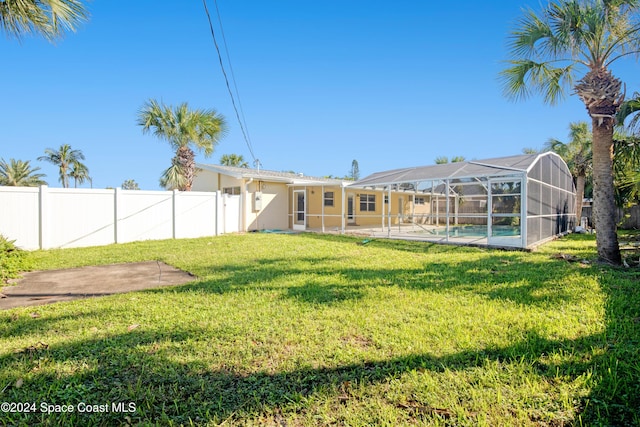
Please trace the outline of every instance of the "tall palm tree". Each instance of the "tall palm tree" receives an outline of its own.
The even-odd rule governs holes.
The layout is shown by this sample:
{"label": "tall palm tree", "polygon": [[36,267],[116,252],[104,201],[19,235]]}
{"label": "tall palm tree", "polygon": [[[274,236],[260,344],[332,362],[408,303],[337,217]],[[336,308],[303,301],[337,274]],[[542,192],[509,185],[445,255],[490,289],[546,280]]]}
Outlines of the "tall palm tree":
{"label": "tall palm tree", "polygon": [[232,154],[223,154],[220,159],[220,164],[226,166],[231,166],[244,168],[248,168],[248,164],[242,155]]}
{"label": "tall palm tree", "polygon": [[[585,105],[592,122],[592,139],[594,194],[594,220],[597,232],[596,239],[599,260],[620,265],[621,259],[616,231],[614,187],[613,180],[613,130],[616,114],[624,98],[621,81],[613,76],[609,68],[614,61],[631,54],[637,54],[640,41],[640,25],[637,20],[638,0],[555,0],[538,14],[531,9],[525,10],[510,38],[510,66],[501,73],[505,94],[512,99],[522,99],[533,93],[541,93],[548,104],[555,104],[562,98],[567,88],[571,87]],[[574,82],[579,72],[583,76],[575,85]]]}
{"label": "tall palm tree", "polygon": [[82,2],[78,0],[2,0],[0,4],[0,28],[9,36],[19,39],[25,35],[36,33],[51,41],[61,37],[67,31],[75,31],[78,25],[88,19],[88,13]]}
{"label": "tall palm tree", "polygon": [[564,143],[556,139],[551,139],[547,141],[546,148],[560,155],[566,162],[574,178],[576,187],[576,224],[580,223],[583,202],[587,177],[592,166],[591,135],[587,122],[570,123],[569,142]]}
{"label": "tall palm tree", "polygon": [[176,150],[176,154],[172,162],[172,166],[165,171],[163,178],[169,170],[175,179],[179,174],[183,179],[172,183],[179,184],[176,188],[183,191],[190,191],[195,173],[195,154],[191,147],[192,146],[204,152],[205,156],[210,156],[214,152],[214,147],[226,132],[226,123],[224,117],[218,114],[213,110],[190,110],[187,103],[183,103],[174,108],[159,103],[153,99],[144,104],[138,115],[138,125],[142,126],[144,134],[153,131],[154,135],[169,142],[172,148]]}
{"label": "tall palm tree", "polygon": [[59,182],[61,182],[64,188],[69,188],[69,181],[70,173],[74,168],[78,168],[79,163],[88,173],[88,169],[79,160],[85,160],[85,157],[81,151],[72,149],[70,145],[66,144],[62,144],[58,150],[51,148],[47,148],[45,151],[45,156],[38,157],[38,161],[45,161],[59,167]]}
{"label": "tall palm tree", "polygon": [[41,179],[47,175],[36,172],[41,169],[37,167],[32,168],[29,161],[16,160],[12,158],[8,164],[4,159],[0,159],[0,185],[5,186],[24,186],[33,187],[41,185],[46,185],[45,181]]}

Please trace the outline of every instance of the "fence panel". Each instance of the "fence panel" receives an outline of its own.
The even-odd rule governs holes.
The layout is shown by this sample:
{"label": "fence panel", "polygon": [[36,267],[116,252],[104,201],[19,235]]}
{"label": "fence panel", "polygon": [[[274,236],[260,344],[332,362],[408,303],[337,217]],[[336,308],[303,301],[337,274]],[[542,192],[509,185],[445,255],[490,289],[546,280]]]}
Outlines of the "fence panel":
{"label": "fence panel", "polygon": [[0,187],[0,230],[0,234],[7,237],[11,240],[15,240],[15,244],[19,247],[31,250],[39,248],[39,189],[31,187]]}
{"label": "fence panel", "polygon": [[[177,192],[175,209],[176,217],[180,219],[176,223],[175,238],[186,238],[211,236],[216,234],[216,193],[196,192]],[[239,210],[237,210],[234,215],[238,217]]]}
{"label": "fence panel", "polygon": [[117,224],[117,243],[145,240],[151,240],[168,239],[173,237],[173,192],[161,191],[116,190]]}
{"label": "fence panel", "polygon": [[81,247],[103,245],[114,242],[113,199],[113,190],[108,190],[50,188],[43,192],[41,199],[42,225],[42,239],[41,244],[43,248],[56,248]]}
{"label": "fence panel", "polygon": [[222,233],[238,231],[241,217],[240,204],[235,201],[222,204],[220,192],[199,192],[75,189],[50,188],[44,185],[38,188],[20,187],[0,187],[0,233],[11,240],[15,240],[17,246],[28,250],[53,248],[93,246],[144,240],[212,236]]}

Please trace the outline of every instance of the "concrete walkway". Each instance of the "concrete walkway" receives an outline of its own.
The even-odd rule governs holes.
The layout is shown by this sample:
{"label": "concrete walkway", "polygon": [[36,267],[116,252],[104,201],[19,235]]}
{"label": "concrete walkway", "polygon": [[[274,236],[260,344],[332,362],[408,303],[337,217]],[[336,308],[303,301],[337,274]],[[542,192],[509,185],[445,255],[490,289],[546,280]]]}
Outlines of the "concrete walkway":
{"label": "concrete walkway", "polygon": [[0,291],[0,310],[17,307],[39,305],[84,298],[93,297],[187,283],[196,280],[193,275],[157,261],[107,265],[76,268],[60,270],[38,271],[24,273],[22,278],[12,281],[12,285],[4,286]]}

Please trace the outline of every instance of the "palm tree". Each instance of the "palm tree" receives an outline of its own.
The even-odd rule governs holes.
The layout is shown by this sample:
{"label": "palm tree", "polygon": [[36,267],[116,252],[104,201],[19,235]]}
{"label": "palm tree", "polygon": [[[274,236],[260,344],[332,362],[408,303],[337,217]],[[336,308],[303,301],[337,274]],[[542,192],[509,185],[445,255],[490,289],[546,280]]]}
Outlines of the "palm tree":
{"label": "palm tree", "polygon": [[88,19],[88,13],[83,3],[77,0],[6,0],[0,2],[0,26],[7,35],[19,39],[24,35],[36,33],[51,41],[61,37],[65,31],[75,31],[78,25]]}
{"label": "palm tree", "polygon": [[587,122],[582,122],[570,123],[569,142],[564,143],[556,139],[550,139],[546,144],[547,149],[556,153],[562,157],[566,162],[575,180],[576,190],[576,224],[580,223],[583,202],[588,174],[592,166],[591,136]]}
{"label": "palm tree", "polygon": [[78,183],[81,184],[86,180],[90,180],[89,172],[88,168],[82,163],[77,161],[72,164],[71,169],[68,176],[74,179],[74,188],[77,188]]}
{"label": "palm tree", "polygon": [[[213,153],[214,147],[226,132],[226,123],[224,117],[218,114],[213,110],[190,110],[186,102],[174,108],[159,103],[155,100],[149,100],[140,111],[137,122],[143,129],[143,133],[147,133],[153,130],[153,134],[159,138],[168,141],[172,148],[176,150],[176,154],[172,162],[172,166],[165,171],[162,177],[167,177],[167,171],[175,178],[171,183],[176,184],[174,188],[184,191],[190,191],[195,173],[195,154],[190,146],[194,146],[208,156]],[[183,179],[178,179],[179,174]]]}
{"label": "palm tree", "polygon": [[127,179],[121,184],[121,188],[124,190],[140,190],[138,183],[135,180],[131,179]]}
{"label": "palm tree", "polygon": [[616,199],[617,205],[621,208],[640,203],[640,140],[638,137],[617,133],[614,144],[616,156],[614,159],[614,173],[616,188]]}
{"label": "palm tree", "polygon": [[456,156],[452,157],[451,161],[449,161],[448,157],[444,156],[439,156],[441,157],[438,157],[434,160],[435,164],[447,164],[451,162],[452,163],[463,162],[466,160],[464,156]]}
{"label": "palm tree", "polygon": [[59,182],[61,182],[64,188],[69,188],[69,179],[71,171],[75,168],[82,167],[88,172],[88,169],[79,161],[85,159],[85,157],[81,151],[72,149],[70,145],[64,144],[57,150],[48,147],[45,151],[45,156],[38,157],[38,161],[46,161],[54,165],[59,167]]}
{"label": "palm tree", "polygon": [[440,156],[434,159],[434,161],[435,164],[448,164],[449,162],[449,161],[448,157],[444,156]]}
{"label": "palm tree", "polygon": [[33,187],[48,184],[40,178],[47,176],[36,172],[41,169],[38,167],[32,168],[29,161],[16,160],[12,158],[8,164],[4,159],[0,159],[0,185],[5,186],[22,186]]}
{"label": "palm tree", "polygon": [[248,163],[244,159],[243,155],[231,154],[222,155],[220,160],[220,164],[226,166],[231,166],[235,167],[248,168]]}
{"label": "palm tree", "polygon": [[[640,40],[640,25],[636,19],[638,0],[557,0],[551,2],[539,15],[531,9],[525,10],[510,38],[510,66],[501,73],[505,94],[512,99],[526,98],[532,93],[541,93],[546,103],[555,104],[562,98],[567,88],[571,87],[585,105],[592,120],[592,139],[594,194],[594,220],[597,231],[596,237],[598,256],[601,261],[620,265],[621,259],[616,231],[613,173],[613,130],[616,114],[624,98],[621,81],[613,76],[609,68],[613,62],[625,56],[638,53],[638,44]],[[574,85],[577,72],[584,72],[580,80]]]}
{"label": "palm tree", "polygon": [[[617,123],[622,130],[616,136],[614,144],[616,152],[622,153],[614,159],[614,166],[616,169],[616,179],[617,183],[619,204],[621,205],[633,203],[640,203],[640,114],[637,114],[640,109],[640,93],[635,92],[632,99],[624,102],[621,106],[617,116]],[[631,119],[625,127],[625,122],[627,118]]]}

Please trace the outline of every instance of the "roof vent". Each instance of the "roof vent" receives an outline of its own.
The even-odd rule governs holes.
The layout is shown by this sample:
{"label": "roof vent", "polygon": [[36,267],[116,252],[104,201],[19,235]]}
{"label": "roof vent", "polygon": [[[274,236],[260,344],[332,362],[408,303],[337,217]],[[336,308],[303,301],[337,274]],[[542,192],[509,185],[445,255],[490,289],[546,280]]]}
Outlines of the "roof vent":
{"label": "roof vent", "polygon": [[296,174],[300,177],[303,177],[305,175],[301,172],[300,172]]}

